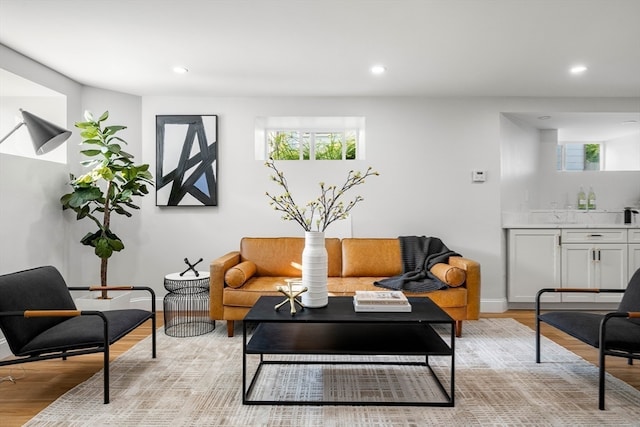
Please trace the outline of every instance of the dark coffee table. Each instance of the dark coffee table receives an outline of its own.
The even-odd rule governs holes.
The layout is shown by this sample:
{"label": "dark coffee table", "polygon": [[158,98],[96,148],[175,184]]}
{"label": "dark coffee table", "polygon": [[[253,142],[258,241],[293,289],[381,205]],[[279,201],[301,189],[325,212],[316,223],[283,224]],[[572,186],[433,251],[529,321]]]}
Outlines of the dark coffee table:
{"label": "dark coffee table", "polygon": [[[450,407],[454,406],[455,321],[428,298],[408,298],[413,308],[410,313],[378,312],[355,312],[352,297],[331,297],[326,307],[300,310],[292,317],[288,309],[274,310],[274,306],[282,301],[281,297],[262,296],[244,318],[243,327],[243,404],[330,405],[370,405],[435,406]],[[438,401],[400,401],[342,400],[252,399],[254,388],[264,366],[273,364],[288,365],[333,364],[366,365],[409,365],[426,367],[445,399]],[[450,358],[449,392],[445,387],[428,361],[430,356],[444,356]],[[352,357],[336,361],[336,356],[419,356],[404,358],[400,361],[357,361]],[[259,355],[259,362],[248,386],[247,355]],[[450,325],[450,338],[448,343],[431,327],[436,324]],[[296,359],[290,355],[312,355],[329,356],[327,361],[305,358]]]}

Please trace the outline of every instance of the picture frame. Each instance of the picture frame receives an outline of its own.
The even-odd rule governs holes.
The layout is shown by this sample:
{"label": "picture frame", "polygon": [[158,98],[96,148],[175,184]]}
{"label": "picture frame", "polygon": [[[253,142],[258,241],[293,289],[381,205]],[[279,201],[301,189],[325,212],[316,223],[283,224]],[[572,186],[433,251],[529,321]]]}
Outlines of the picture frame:
{"label": "picture frame", "polygon": [[217,170],[218,166],[217,147],[218,115],[156,115],[156,206],[217,206]]}

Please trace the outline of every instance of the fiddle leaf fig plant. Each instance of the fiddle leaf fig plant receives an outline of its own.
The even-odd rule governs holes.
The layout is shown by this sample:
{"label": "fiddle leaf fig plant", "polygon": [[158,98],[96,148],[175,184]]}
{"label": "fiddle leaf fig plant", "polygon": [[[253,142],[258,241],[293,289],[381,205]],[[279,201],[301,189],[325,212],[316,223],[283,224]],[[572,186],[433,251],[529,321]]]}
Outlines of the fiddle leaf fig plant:
{"label": "fiddle leaf fig plant", "polygon": [[[64,210],[69,209],[75,211],[77,220],[88,219],[92,221],[97,229],[86,234],[81,240],[81,244],[93,247],[95,255],[101,259],[100,282],[102,287],[107,286],[107,276],[108,260],[114,252],[122,251],[125,247],[123,242],[111,229],[111,214],[115,213],[127,217],[132,217],[131,211],[141,209],[134,202],[134,197],[142,197],[148,193],[148,185],[153,186],[153,178],[148,164],[134,164],[133,155],[122,150],[122,144],[128,143],[116,134],[126,128],[126,126],[116,125],[106,126],[104,122],[109,118],[108,110],[96,120],[88,110],[85,114],[85,121],[74,123],[81,131],[83,149],[80,153],[89,158],[80,163],[92,170],[78,177],[71,174],[70,179],[71,192],[62,196],[60,200]],[[107,290],[103,290],[101,298],[108,298]]]}

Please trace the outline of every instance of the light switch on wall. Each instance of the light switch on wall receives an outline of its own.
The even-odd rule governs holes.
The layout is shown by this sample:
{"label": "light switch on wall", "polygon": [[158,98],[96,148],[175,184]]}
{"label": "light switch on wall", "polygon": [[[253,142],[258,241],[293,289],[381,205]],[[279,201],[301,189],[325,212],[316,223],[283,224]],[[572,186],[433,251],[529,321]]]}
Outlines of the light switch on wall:
{"label": "light switch on wall", "polygon": [[472,173],[472,182],[485,182],[486,180],[486,171],[478,170],[473,170]]}

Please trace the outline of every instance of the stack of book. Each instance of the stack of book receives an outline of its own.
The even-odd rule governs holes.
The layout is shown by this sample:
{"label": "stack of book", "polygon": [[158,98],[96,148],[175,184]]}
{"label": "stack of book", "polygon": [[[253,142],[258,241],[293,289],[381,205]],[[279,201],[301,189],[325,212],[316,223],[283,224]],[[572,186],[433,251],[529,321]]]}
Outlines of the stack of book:
{"label": "stack of book", "polygon": [[412,307],[404,293],[400,291],[356,291],[354,298],[354,307],[356,312],[411,312]]}

